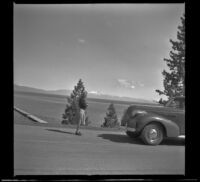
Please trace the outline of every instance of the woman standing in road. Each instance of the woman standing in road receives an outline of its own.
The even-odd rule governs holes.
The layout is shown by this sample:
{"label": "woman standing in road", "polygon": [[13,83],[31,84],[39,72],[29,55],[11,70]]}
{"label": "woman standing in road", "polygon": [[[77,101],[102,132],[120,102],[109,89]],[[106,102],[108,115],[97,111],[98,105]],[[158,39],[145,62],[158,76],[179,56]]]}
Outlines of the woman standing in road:
{"label": "woman standing in road", "polygon": [[83,103],[81,99],[79,101],[79,110],[78,114],[79,114],[77,125],[76,131],[75,134],[80,136],[81,135],[82,135],[80,131],[80,125],[85,125],[85,118],[86,120],[85,114],[85,110],[87,106],[87,103],[86,105],[84,104]]}

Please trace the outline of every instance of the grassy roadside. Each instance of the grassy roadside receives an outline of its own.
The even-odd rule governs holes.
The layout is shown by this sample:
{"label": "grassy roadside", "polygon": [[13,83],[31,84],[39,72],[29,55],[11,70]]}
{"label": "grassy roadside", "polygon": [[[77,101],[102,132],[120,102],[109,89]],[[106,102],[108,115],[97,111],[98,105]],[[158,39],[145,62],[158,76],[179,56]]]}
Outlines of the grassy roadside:
{"label": "grassy roadside", "polygon": [[[15,111],[14,112],[14,124],[29,125],[33,126],[50,127],[67,128],[71,128],[75,129],[76,127],[76,125],[62,125],[60,121],[60,123],[54,123],[56,122],[52,123],[50,122],[46,124],[39,123],[32,120]],[[92,126],[81,126],[81,129],[95,130],[98,131],[124,131],[124,127],[114,128],[104,128]]]}

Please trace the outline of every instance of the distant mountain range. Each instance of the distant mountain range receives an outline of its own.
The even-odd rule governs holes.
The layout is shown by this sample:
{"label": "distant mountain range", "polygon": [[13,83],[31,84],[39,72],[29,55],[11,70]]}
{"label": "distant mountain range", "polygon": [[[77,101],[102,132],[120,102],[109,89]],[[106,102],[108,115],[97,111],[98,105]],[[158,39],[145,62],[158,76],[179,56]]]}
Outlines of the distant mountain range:
{"label": "distant mountain range", "polygon": [[[14,85],[14,91],[21,92],[27,92],[38,93],[47,94],[60,95],[64,96],[68,95],[69,96],[72,92],[72,90],[62,90],[64,89],[56,90],[47,90],[35,88],[30,87],[26,86],[22,86],[15,84]],[[113,100],[124,101],[136,102],[147,103],[154,103],[155,105],[155,101],[148,100],[144,99],[137,98],[123,97],[109,95],[103,94],[92,93],[88,93],[88,98],[103,99]]]}

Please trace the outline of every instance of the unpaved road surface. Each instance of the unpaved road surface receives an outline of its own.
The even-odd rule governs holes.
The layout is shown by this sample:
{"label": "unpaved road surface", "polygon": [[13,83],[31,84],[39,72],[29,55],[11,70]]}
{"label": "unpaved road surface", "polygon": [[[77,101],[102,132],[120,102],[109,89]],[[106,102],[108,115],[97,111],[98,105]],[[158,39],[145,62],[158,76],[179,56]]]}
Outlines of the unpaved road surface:
{"label": "unpaved road surface", "polygon": [[74,129],[70,128],[65,128],[45,127],[14,124],[14,175],[54,175],[59,174],[66,175],[70,174],[74,175],[79,174],[84,174],[88,175],[93,174],[184,174],[185,164],[185,149],[184,142],[180,139],[167,140],[158,146],[149,146],[145,145],[139,140],[133,140],[126,136],[124,132],[120,131],[99,131],[82,129],[83,136],[78,136],[74,135]]}

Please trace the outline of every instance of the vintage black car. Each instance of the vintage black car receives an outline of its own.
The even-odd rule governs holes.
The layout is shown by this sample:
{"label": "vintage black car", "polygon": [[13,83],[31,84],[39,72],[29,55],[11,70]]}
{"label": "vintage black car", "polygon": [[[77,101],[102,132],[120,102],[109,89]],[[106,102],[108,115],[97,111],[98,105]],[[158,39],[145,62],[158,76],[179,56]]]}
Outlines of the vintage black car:
{"label": "vintage black car", "polygon": [[180,96],[178,97],[172,98],[167,102],[165,106],[161,105],[154,105],[156,106],[148,105],[132,105],[128,107],[123,116],[121,121],[121,125],[126,127],[126,133],[130,138],[140,137],[145,144],[153,145],[157,145],[162,142],[164,138],[171,137],[177,137],[181,135],[185,135],[185,96]]}

